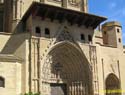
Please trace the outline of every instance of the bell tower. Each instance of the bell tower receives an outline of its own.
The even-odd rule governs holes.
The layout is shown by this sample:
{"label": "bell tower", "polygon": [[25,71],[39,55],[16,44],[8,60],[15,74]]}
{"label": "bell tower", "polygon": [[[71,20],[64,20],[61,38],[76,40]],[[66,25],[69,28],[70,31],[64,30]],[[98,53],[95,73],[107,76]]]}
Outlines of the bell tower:
{"label": "bell tower", "polygon": [[120,23],[115,21],[111,21],[113,22],[106,22],[106,23],[102,25],[103,39],[103,44],[106,45],[116,47],[121,49],[122,47],[123,49],[122,38],[122,27]]}

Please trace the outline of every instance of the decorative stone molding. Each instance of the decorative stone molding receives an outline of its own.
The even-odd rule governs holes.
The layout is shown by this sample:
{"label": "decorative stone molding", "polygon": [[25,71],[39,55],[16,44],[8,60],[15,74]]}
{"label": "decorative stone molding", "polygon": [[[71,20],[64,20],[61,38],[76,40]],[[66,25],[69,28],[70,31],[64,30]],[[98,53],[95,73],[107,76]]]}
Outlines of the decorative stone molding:
{"label": "decorative stone molding", "polygon": [[75,43],[75,42],[73,38],[70,33],[70,30],[65,26],[63,30],[62,30],[60,34],[57,38],[55,43],[63,41],[69,41]]}
{"label": "decorative stone molding", "polygon": [[0,61],[3,62],[18,62],[22,63],[23,61],[24,60],[13,55],[4,54],[0,54]]}

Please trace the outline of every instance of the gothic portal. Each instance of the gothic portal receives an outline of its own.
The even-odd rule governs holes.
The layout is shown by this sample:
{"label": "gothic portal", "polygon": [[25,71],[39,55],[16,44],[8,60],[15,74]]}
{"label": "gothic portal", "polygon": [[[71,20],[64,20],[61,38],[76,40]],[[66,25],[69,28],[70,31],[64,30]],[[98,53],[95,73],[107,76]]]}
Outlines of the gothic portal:
{"label": "gothic portal", "polygon": [[51,84],[59,85],[63,84],[67,85],[65,87],[65,91],[63,91],[68,93],[64,94],[65,95],[87,95],[92,94],[92,79],[91,81],[92,73],[90,67],[90,65],[86,59],[84,54],[78,46],[73,43],[67,41],[63,41],[58,43],[54,46],[53,47],[48,54],[42,68],[42,88],[43,88],[41,92],[45,92],[43,91],[48,89],[45,88],[47,86],[51,93]]}

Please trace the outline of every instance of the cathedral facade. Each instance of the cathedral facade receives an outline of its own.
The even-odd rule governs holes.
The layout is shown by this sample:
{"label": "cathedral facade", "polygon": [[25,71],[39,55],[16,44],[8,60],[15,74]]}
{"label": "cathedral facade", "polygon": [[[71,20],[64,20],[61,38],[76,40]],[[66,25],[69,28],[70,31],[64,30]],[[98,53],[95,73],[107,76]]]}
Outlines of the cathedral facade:
{"label": "cathedral facade", "polygon": [[[107,19],[107,18],[88,13],[88,0],[0,0],[0,91],[1,95],[22,95],[28,92],[39,93],[42,95],[124,95],[125,91],[125,84],[124,80],[125,76],[124,70],[125,66],[125,51],[124,47],[122,43],[122,27],[120,23],[115,21],[107,22],[100,26],[101,23]],[[99,26],[98,31],[96,28]]]}

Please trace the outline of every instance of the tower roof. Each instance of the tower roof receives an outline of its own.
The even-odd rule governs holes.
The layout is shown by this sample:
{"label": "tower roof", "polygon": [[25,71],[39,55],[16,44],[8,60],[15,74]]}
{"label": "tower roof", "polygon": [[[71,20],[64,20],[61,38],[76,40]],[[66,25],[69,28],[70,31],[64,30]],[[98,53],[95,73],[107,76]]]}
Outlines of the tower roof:
{"label": "tower roof", "polygon": [[111,22],[107,22],[102,25],[102,27],[106,27],[115,26],[121,27],[121,24],[119,22],[115,21],[109,21]]}
{"label": "tower roof", "polygon": [[22,19],[22,21],[24,21],[31,15],[35,16],[39,16],[44,19],[45,18],[50,18],[52,21],[55,20],[55,19],[60,21],[61,22],[65,20],[66,20],[70,23],[72,24],[70,25],[74,24],[78,24],[79,26],[83,25],[87,27],[92,27],[94,29],[102,22],[106,20],[107,18],[91,14],[78,11],[68,9],[60,7],[50,5],[38,2],[33,2],[32,4],[24,15]]}

